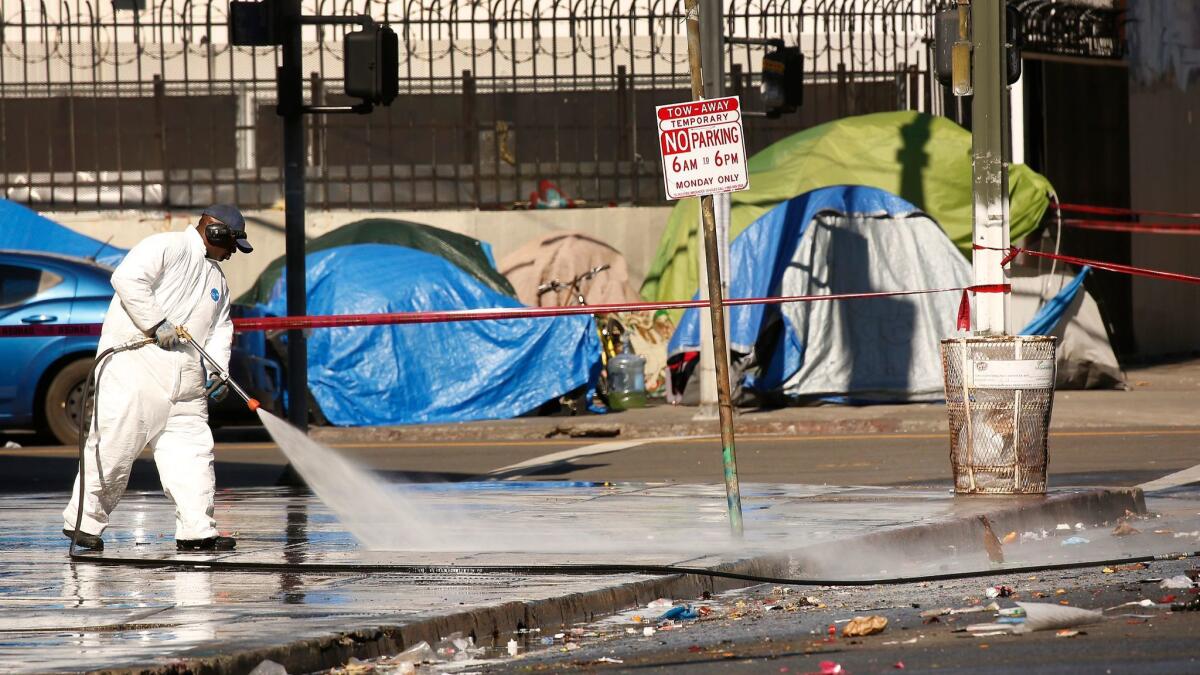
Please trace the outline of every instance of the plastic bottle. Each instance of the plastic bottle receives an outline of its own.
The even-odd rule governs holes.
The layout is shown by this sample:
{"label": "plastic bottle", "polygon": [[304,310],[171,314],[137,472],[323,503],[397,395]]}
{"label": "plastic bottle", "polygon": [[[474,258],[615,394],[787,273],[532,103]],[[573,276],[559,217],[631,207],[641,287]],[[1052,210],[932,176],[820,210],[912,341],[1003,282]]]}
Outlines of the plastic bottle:
{"label": "plastic bottle", "polygon": [[614,356],[608,362],[608,390],[609,407],[615,410],[622,410],[645,407],[647,403],[644,378],[645,358],[632,353],[632,348],[626,336],[621,353]]}

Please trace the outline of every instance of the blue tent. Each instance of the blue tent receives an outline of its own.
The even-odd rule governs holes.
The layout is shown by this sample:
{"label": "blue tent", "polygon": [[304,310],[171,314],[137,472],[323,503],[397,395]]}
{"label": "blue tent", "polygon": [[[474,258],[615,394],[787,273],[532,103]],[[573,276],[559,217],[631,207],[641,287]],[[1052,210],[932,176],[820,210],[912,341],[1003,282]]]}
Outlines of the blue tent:
{"label": "blue tent", "polygon": [[[919,212],[916,208],[904,200],[883,190],[862,186],[838,186],[814,190],[780,204],[754,222],[731,243],[729,298],[767,297],[779,291],[783,274],[794,255],[799,242],[815,215],[823,212],[886,215],[900,217]],[[750,305],[727,308],[730,348],[746,354],[751,351],[758,335],[767,306],[763,305]],[[698,316],[694,308],[685,312],[669,344],[669,353],[673,354],[698,348],[699,340]]]}
{"label": "blue tent", "polygon": [[0,200],[0,249],[46,252],[85,258],[91,258],[102,264],[114,267],[122,260],[127,250],[112,246],[78,233],[47,218],[20,204],[7,200]]}
{"label": "blue tent", "polygon": [[[730,297],[791,296],[959,288],[971,285],[971,266],[932,219],[904,200],[885,191],[865,186],[836,186],[812,191],[780,204],[750,225],[731,243]],[[757,365],[748,372],[743,382],[748,388],[790,397],[856,402],[941,399],[943,387],[939,351],[939,339],[954,336],[959,294],[947,292],[924,295],[729,308],[729,341],[732,351],[755,355]],[[1044,334],[1054,329],[1079,290],[1083,274],[1042,308],[1021,334]],[[686,311],[668,347],[670,355],[697,349],[700,342],[697,310]]]}
{"label": "blue tent", "polygon": [[[599,369],[599,341],[590,315],[552,318],[313,329],[308,338],[309,386],[324,415],[332,424],[350,426],[466,421],[516,417],[590,382]],[[357,244],[320,251],[307,257],[308,312],[313,315],[505,308],[522,307],[518,301],[492,289],[443,258],[405,247],[381,244]],[[274,286],[264,309],[269,315],[286,315],[286,273]]]}

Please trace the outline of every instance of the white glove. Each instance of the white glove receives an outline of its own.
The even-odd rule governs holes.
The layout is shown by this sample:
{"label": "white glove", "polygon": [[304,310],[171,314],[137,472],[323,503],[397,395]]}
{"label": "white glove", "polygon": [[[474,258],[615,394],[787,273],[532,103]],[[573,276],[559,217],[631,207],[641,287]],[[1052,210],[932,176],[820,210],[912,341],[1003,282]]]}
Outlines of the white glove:
{"label": "white glove", "polygon": [[164,320],[155,328],[154,337],[159,347],[165,350],[170,350],[179,344],[179,337],[177,328],[167,320]]}

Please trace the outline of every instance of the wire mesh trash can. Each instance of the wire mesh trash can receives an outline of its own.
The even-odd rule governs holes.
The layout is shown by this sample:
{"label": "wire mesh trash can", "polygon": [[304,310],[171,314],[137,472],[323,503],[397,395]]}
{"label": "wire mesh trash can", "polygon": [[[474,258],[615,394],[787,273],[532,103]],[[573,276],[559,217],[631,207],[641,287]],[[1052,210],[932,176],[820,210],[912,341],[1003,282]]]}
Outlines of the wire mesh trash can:
{"label": "wire mesh trash can", "polygon": [[1046,489],[1047,443],[1056,374],[1056,336],[1000,336],[944,339],[941,346],[950,436],[950,455],[957,494],[1043,494]]}

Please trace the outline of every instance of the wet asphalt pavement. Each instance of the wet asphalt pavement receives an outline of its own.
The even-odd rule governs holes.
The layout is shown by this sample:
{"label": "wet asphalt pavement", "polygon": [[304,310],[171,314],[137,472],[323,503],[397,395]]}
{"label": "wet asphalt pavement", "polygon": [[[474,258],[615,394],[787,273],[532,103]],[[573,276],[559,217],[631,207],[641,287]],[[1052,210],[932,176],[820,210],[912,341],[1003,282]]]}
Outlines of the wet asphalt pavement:
{"label": "wet asphalt pavement", "polygon": [[[1162,607],[1120,609],[1118,615],[1068,638],[1049,633],[974,638],[954,630],[991,616],[976,614],[925,624],[919,613],[932,607],[964,607],[983,601],[983,589],[996,583],[1011,586],[1020,598],[1099,608],[1169,594],[1146,580],[1200,566],[1196,560],[1155,563],[1149,569],[1105,574],[1099,569],[864,588],[797,588],[789,594],[765,585],[704,600],[713,612],[702,620],[657,628],[655,619],[665,609],[640,606],[597,624],[563,626],[564,639],[554,640],[553,631],[502,636],[518,641],[518,658],[490,646],[480,662],[423,664],[416,672],[465,672],[820,672],[825,661],[848,672],[917,671],[1032,672],[1200,672],[1200,613],[1171,613]],[[623,581],[618,578],[461,576],[236,574],[172,569],[116,570],[65,564],[57,514],[75,469],[74,448],[29,447],[0,450],[0,520],[7,522],[0,560],[1,671],[61,671],[151,664],[166,667],[175,660],[341,632],[349,628],[439,616],[441,612],[562,596]],[[559,481],[575,495],[531,492],[511,501],[500,491],[478,492],[465,501],[513,516],[513,532],[551,522],[569,533],[580,514],[599,523],[603,534],[583,540],[607,542],[631,523],[605,506],[615,501],[604,482],[666,481],[638,496],[643,505],[671,504],[669,523],[721,530],[720,450],[715,438],[657,441],[638,439],[603,447],[604,439],[485,441],[426,437],[407,440],[337,442],[342,452],[394,479],[439,483],[426,488],[449,496],[467,481]],[[825,520],[816,540],[865,528],[893,527],[938,514],[949,481],[945,432],[931,428],[904,432],[776,434],[738,437],[738,460],[746,497],[770,500],[771,508],[748,512],[748,520]],[[1137,391],[1084,393],[1071,421],[1096,420],[1104,425],[1057,426],[1051,437],[1051,485],[1134,485],[1196,464],[1200,430],[1187,415],[1165,415],[1161,404],[1172,401],[1187,409],[1196,383],[1190,380],[1138,405]],[[238,554],[248,559],[302,561],[369,559],[325,508],[303,492],[257,489],[277,484],[286,462],[276,447],[259,437],[220,431],[230,441],[217,446],[218,484],[223,490],[218,517],[244,537]],[[170,514],[148,454],[136,464],[131,488],[150,490],[123,503],[110,542],[115,553],[170,556]],[[829,640],[828,626],[867,612],[889,618],[885,632],[864,638]],[[836,500],[796,496],[806,482],[819,494],[833,485],[890,486],[860,492],[868,503],[838,513]],[[661,550],[648,557],[627,541],[615,555],[569,553],[575,559],[683,561],[705,552]],[[916,485],[938,498],[917,513],[904,498]],[[1184,529],[1180,548],[1200,549],[1200,520]],[[900,507],[879,507],[882,492],[901,498]],[[784,540],[766,537],[757,550],[771,550]],[[72,621],[105,624],[110,628],[72,628]],[[401,672],[394,662],[380,661],[379,672]],[[801,606],[800,596],[812,596],[825,606]],[[554,513],[542,515],[532,494]],[[1187,503],[1191,516],[1200,519],[1200,507]],[[1139,391],[1159,384],[1134,381]],[[699,597],[670,599],[699,604]],[[1159,547],[1175,545],[1165,534]]]}
{"label": "wet asphalt pavement", "polygon": [[[172,508],[159,494],[131,494],[117,512],[102,558],[133,558],[152,564],[149,568],[68,563],[57,517],[66,495],[9,496],[0,504],[4,535],[0,540],[0,672],[72,671],[83,668],[167,668],[181,659],[208,659],[363,630],[370,636],[381,626],[432,626],[448,615],[484,616],[491,608],[547,601],[554,608],[560,598],[622,598],[609,589],[664,578],[632,573],[568,575],[556,574],[445,572],[404,573],[361,569],[310,572],[213,570],[216,561],[303,565],[408,564],[425,565],[674,564],[697,568],[732,563],[747,555],[808,546],[831,550],[830,541],[857,534],[973,516],[988,500],[955,500],[945,492],[744,483],[747,533],[743,542],[729,542],[720,486],[500,482],[410,487],[428,513],[467,514],[466,521],[432,518],[441,533],[464,532],[459,550],[365,551],[324,504],[305,494],[283,489],[222,491],[217,502],[217,521],[239,537],[238,551],[212,556],[175,553],[171,544]],[[775,653],[802,660],[805,649],[844,649],[858,645],[823,643],[807,634],[858,610],[882,609],[901,629],[913,603],[959,606],[987,585],[1003,582],[1025,593],[1065,582],[1051,576],[1034,582],[1009,574],[996,580],[888,588],[797,590],[818,597],[827,609],[759,610],[761,598],[748,597],[746,608],[716,605],[714,619],[656,634],[659,639],[604,645],[587,637],[578,642],[584,649],[617,649],[617,657],[675,662],[695,659],[731,639],[743,652],[723,647],[711,665],[723,667]],[[1009,554],[1013,564],[1112,557],[1124,550],[1200,548],[1200,496],[1184,489],[1150,504],[1165,514],[1113,545],[1106,537],[1113,523],[1083,524],[1069,532],[1014,534]],[[536,648],[551,630],[587,627],[563,626],[560,610],[548,608],[535,625],[552,627],[539,634],[513,635],[514,618],[479,633],[480,642],[504,646],[510,638]],[[976,540],[968,540],[933,562],[933,569],[987,569],[988,561]],[[630,610],[652,620],[663,611],[636,607],[645,590],[621,600],[596,604],[593,613]],[[885,551],[874,569],[880,575],[924,572],[925,568],[899,569]],[[535,662],[505,660],[479,668],[516,668]],[[1064,546],[1068,535],[1089,537],[1091,544]],[[501,532],[486,549],[480,531]],[[201,567],[186,570],[176,564],[191,560]],[[610,625],[619,637],[631,626]],[[796,620],[774,624],[776,613]],[[1071,601],[1093,607],[1084,594]],[[889,647],[873,638],[863,643]],[[798,574],[806,563],[791,563]],[[478,618],[470,626],[491,625]]]}
{"label": "wet asphalt pavement", "polygon": [[[405,548],[401,537],[395,550],[369,551],[357,542],[327,505],[302,491],[282,488],[223,490],[217,495],[216,516],[221,532],[238,537],[237,551],[212,555],[176,553],[172,540],[174,509],[160,493],[130,493],[114,513],[103,553],[88,555],[101,561],[119,558],[148,562],[150,567],[69,563],[59,515],[67,497],[61,493],[6,496],[0,507],[0,672],[44,672],[94,668],[165,667],[174,661],[277,646],[358,629],[407,625],[500,605],[577,596],[654,578],[648,574],[410,573],[348,569],[352,565],[507,566],[614,564],[709,566],[733,563],[748,556],[921,522],[942,522],[987,509],[987,502],[957,503],[948,493],[820,486],[743,484],[748,533],[743,541],[730,541],[721,486],[500,482],[409,486],[402,492],[421,506],[421,521],[446,538],[449,548]],[[205,564],[220,561],[261,564],[336,565],[343,571],[217,570]],[[377,524],[403,535],[417,528],[388,521]],[[174,565],[183,560],[202,564],[192,570]]]}

